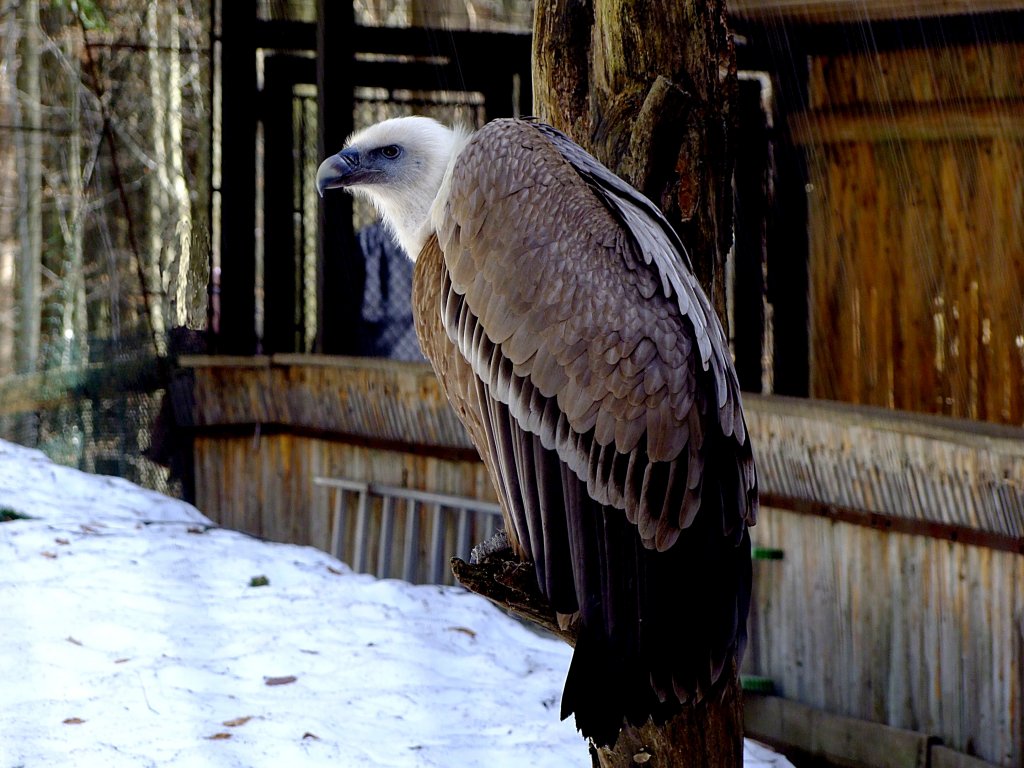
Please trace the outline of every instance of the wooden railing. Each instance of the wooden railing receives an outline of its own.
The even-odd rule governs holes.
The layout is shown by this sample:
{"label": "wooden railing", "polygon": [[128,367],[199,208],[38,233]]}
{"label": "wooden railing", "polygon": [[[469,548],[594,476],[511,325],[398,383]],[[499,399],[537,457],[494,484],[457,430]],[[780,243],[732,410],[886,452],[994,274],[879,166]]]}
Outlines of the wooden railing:
{"label": "wooden railing", "polygon": [[898,532],[941,538],[1024,554],[1024,429],[955,419],[829,402],[747,395],[745,401],[748,423],[754,446],[763,504]]}
{"label": "wooden railing", "polygon": [[[349,563],[356,572],[373,574],[379,578],[399,578],[414,583],[454,584],[449,561],[453,555],[468,560],[474,545],[495,535],[501,516],[500,505],[478,499],[344,479],[316,477],[313,484],[329,491],[332,497],[332,534],[330,554]],[[449,540],[454,532],[454,548]]]}

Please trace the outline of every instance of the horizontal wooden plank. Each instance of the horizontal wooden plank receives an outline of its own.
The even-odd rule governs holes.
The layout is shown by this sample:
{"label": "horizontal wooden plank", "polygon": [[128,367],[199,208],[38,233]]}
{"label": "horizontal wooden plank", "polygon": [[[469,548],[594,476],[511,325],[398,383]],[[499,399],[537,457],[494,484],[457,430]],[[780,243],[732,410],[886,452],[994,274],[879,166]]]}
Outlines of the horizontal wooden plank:
{"label": "horizontal wooden plank", "polygon": [[[785,508],[882,528],[974,543],[1019,552],[1024,541],[1024,431],[1020,428],[823,401],[747,396],[744,401],[757,464],[760,490],[769,499]],[[990,534],[988,538],[970,532]]]}
{"label": "horizontal wooden plank", "polygon": [[928,751],[931,738],[926,735],[881,724],[836,715],[779,697],[755,694],[746,696],[744,704],[745,732],[750,736],[778,746],[794,748],[807,755],[826,760],[833,765],[855,768],[925,768],[928,764]]}
{"label": "horizontal wooden plank", "polygon": [[763,506],[854,524],[882,531],[934,538],[1024,555],[1024,537],[1001,535],[961,525],[952,525],[924,520],[910,519],[791,497],[761,491],[760,500]]}
{"label": "horizontal wooden plank", "polygon": [[734,0],[728,6],[730,15],[743,19],[756,20],[767,20],[780,19],[814,23],[861,22],[876,20],[918,18],[953,15],[1011,11],[1023,9],[1024,4],[1019,0]]}
{"label": "horizontal wooden plank", "polygon": [[995,450],[999,452],[1024,458],[1024,428],[925,413],[916,413],[875,406],[848,403],[827,400],[743,393],[745,412],[765,416],[772,416],[784,419],[797,418],[830,423],[844,429],[859,428],[906,435],[981,449]]}
{"label": "horizontal wooden plank", "polygon": [[174,403],[178,424],[195,429],[276,425],[325,437],[332,435],[393,447],[405,446],[415,452],[462,452],[472,456],[475,449],[447,401],[429,365],[377,359],[306,355],[282,355],[255,359],[250,367],[235,358],[222,367],[218,358],[197,357],[181,358],[182,376],[174,382]]}
{"label": "horizontal wooden plank", "polygon": [[[460,52],[481,47],[494,53],[496,58],[503,59],[515,54],[530,56],[531,38],[530,33],[436,29],[413,27],[384,27],[355,25],[351,41],[357,53],[381,53],[410,56],[457,58]],[[308,22],[256,20],[254,47],[282,50],[316,50],[316,24]]]}
{"label": "horizontal wooden plank", "polygon": [[995,764],[956,751],[943,746],[937,745],[932,748],[931,755],[931,768],[999,768]]}
{"label": "horizontal wooden plank", "polygon": [[788,118],[788,128],[793,141],[801,145],[820,145],[850,142],[945,141],[970,141],[989,138],[1024,139],[1024,114],[1017,104],[1002,102],[982,102],[984,103],[922,104],[910,106],[890,106],[883,110],[857,111],[850,109],[797,113]]}

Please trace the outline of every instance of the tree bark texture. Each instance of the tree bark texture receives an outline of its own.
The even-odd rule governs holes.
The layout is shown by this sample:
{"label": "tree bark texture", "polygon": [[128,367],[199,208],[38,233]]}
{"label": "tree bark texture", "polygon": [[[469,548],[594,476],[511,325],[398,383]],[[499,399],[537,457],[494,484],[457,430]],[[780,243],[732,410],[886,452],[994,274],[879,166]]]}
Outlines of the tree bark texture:
{"label": "tree bark texture", "polygon": [[543,0],[536,5],[534,36],[534,106],[538,117],[560,129],[659,205],[684,239],[698,277],[721,317],[725,317],[724,261],[732,242],[733,103],[737,87],[734,48],[726,25],[724,0]]}
{"label": "tree bark texture", "polygon": [[31,373],[37,369],[41,344],[42,212],[42,116],[40,77],[40,56],[42,45],[42,35],[39,25],[39,0],[26,0],[22,7],[24,23],[24,33],[22,61],[22,83],[24,110],[25,136],[16,135],[16,139],[23,143],[19,173],[21,180],[21,195],[24,207],[20,213],[21,243],[18,302],[19,318],[18,342],[16,348],[18,373]]}
{"label": "tree bark texture", "polygon": [[[733,103],[737,88],[734,51],[726,23],[724,0],[539,0],[535,11],[533,83],[536,115],[566,133],[657,204],[683,237],[697,276],[725,324],[724,263],[732,242]],[[742,701],[736,662],[708,697],[664,725],[624,729],[613,749],[592,749],[593,765],[608,768],[642,765],[655,768],[742,766]]]}

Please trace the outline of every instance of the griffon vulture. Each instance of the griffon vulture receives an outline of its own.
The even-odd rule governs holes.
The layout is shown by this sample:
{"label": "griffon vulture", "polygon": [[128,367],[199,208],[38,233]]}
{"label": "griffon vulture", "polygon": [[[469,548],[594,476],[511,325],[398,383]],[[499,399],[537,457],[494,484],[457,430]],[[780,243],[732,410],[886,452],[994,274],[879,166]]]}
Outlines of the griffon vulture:
{"label": "griffon vulture", "polygon": [[340,153],[324,161],[317,174],[318,191],[341,187],[371,199],[415,265],[413,300],[418,337],[446,392],[493,477],[511,547],[522,560],[533,564],[539,588],[563,621],[576,621],[577,643],[564,687],[561,717],[575,713],[577,727],[598,745],[613,744],[625,720],[638,726],[652,716],[659,723],[705,695],[745,644],[751,575],[748,526],[754,524],[758,503],[755,470],[727,337],[692,271],[680,238],[654,204],[560,132],[536,121],[496,120],[470,135],[421,116],[387,120],[354,134]]}

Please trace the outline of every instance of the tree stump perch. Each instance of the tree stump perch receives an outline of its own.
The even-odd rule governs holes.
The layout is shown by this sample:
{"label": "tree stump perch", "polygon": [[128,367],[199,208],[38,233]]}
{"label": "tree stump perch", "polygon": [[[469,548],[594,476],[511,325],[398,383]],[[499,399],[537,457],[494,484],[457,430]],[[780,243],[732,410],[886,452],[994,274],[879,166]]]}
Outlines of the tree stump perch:
{"label": "tree stump perch", "polygon": [[[684,708],[680,714],[662,725],[649,721],[639,728],[625,724],[613,749],[590,747],[593,768],[682,768],[689,766],[704,768],[737,768],[743,764],[742,723],[742,699],[737,667],[733,661],[732,670],[726,670],[710,694],[694,706]],[[552,633],[570,645],[575,647],[575,627],[561,627],[552,608],[537,587],[533,567],[516,559],[510,549],[490,554],[482,563],[468,563],[456,557],[449,561],[456,580],[467,589],[488,599],[499,607]]]}

